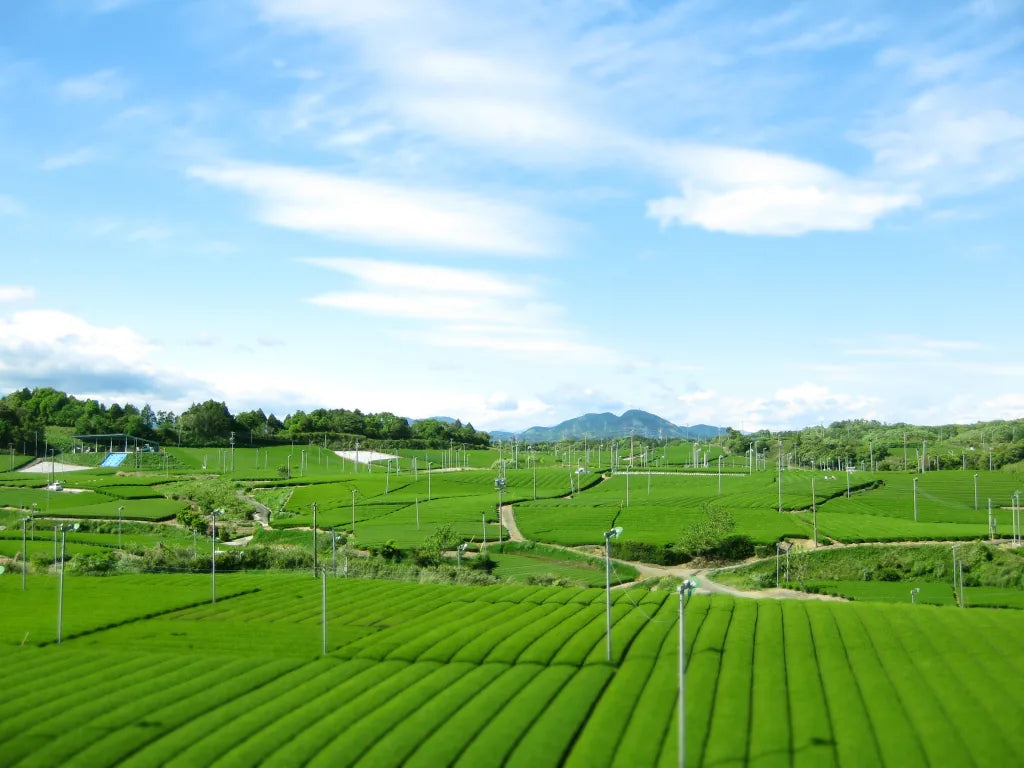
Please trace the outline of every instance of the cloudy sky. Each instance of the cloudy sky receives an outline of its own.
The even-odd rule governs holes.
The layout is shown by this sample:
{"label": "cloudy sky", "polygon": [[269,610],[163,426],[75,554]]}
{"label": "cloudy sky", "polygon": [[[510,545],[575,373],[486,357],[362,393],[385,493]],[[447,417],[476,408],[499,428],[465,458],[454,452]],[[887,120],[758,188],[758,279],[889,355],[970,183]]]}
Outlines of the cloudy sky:
{"label": "cloudy sky", "polygon": [[649,410],[682,425],[704,423],[748,429],[792,427],[857,417],[930,424],[1024,417],[1024,343],[1020,334],[1024,278],[1024,4],[1010,0],[914,3],[518,2],[235,0],[211,3],[144,0],[39,0],[0,6],[0,390],[49,385],[86,397],[178,410],[210,398],[279,414],[321,406],[459,417],[485,429],[522,429],[596,411]]}

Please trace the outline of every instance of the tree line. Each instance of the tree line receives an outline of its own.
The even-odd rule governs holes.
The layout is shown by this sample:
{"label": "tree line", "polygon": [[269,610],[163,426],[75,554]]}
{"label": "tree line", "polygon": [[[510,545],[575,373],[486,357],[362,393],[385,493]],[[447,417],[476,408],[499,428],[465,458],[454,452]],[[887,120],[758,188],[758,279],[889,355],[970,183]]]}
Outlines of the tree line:
{"label": "tree line", "polygon": [[367,448],[377,445],[420,447],[447,447],[452,444],[479,447],[489,445],[489,433],[477,431],[470,423],[437,419],[412,421],[389,412],[363,414],[359,409],[316,409],[308,413],[299,410],[280,419],[259,409],[232,414],[225,403],[212,400],[193,404],[181,413],[152,409],[148,403],[141,408],[131,404],[103,404],[94,399],[80,399],[49,387],[16,390],[0,399],[0,449],[12,448],[25,454],[40,455],[46,444],[46,427],[67,427],[74,434],[124,433],[165,444],[194,446],[227,444],[233,436],[237,444],[269,444],[293,441],[326,443],[344,448],[358,440]]}

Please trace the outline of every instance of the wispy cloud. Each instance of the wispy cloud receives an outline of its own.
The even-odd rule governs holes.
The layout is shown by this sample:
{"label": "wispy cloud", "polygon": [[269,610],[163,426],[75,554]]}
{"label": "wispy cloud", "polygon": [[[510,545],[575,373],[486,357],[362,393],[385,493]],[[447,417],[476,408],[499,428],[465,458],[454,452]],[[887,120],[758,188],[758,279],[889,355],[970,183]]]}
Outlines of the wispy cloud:
{"label": "wispy cloud", "polygon": [[381,318],[414,321],[405,333],[415,335],[420,343],[441,347],[550,355],[570,356],[577,359],[612,353],[581,341],[566,323],[562,308],[543,300],[530,285],[530,278],[519,275],[514,279],[494,272],[364,259],[309,259],[307,263],[346,274],[357,282],[352,290],[328,292],[310,299],[311,303]]}
{"label": "wispy cloud", "polygon": [[[612,114],[597,106],[608,99],[608,88],[635,93],[635,80],[649,72],[678,72],[672,58],[693,10],[679,7],[652,13],[649,20],[639,21],[612,11],[595,32],[585,28],[594,20],[582,9],[566,13],[551,30],[540,31],[521,18],[510,19],[504,36],[497,38],[457,6],[429,15],[416,3],[390,2],[368,13],[328,3],[262,0],[261,7],[267,21],[356,42],[357,61],[381,93],[375,101],[390,129],[483,151],[491,162],[645,170],[650,177],[683,192],[650,200],[646,213],[662,225],[698,226],[711,231],[759,235],[799,235],[815,231],[858,231],[872,228],[883,216],[919,204],[918,194],[879,179],[868,181],[780,152],[757,151],[697,140],[665,140],[632,127],[626,115]],[[886,27],[882,22],[847,19],[813,19],[804,11],[764,22],[752,31],[751,53],[758,54],[757,46],[817,52],[874,38]],[[331,89],[304,95],[305,125],[334,121]],[[716,33],[724,44],[741,44],[742,35]],[[649,85],[657,90],[670,84],[660,80]],[[545,46],[534,43],[537,34],[545,38]],[[610,68],[609,61],[628,62]],[[396,55],[395,40],[403,41]],[[649,44],[638,50],[637,40]]]}
{"label": "wispy cloud", "polygon": [[700,226],[708,230],[751,235],[799,235],[812,231],[850,231],[870,229],[881,216],[918,204],[917,195],[887,190],[883,186],[852,180],[827,167],[783,155],[722,147],[682,145],[662,148],[653,156],[662,158],[685,179],[682,195],[662,198],[648,202],[647,213],[664,227],[674,223]]}
{"label": "wispy cloud", "polygon": [[87,164],[93,162],[98,156],[96,151],[89,147],[83,147],[67,153],[56,155],[52,155],[44,159],[42,166],[43,170],[52,171]]}
{"label": "wispy cloud", "polygon": [[0,216],[16,216],[24,213],[24,207],[17,199],[5,194],[0,194]]}
{"label": "wispy cloud", "polygon": [[796,35],[767,44],[755,47],[754,52],[763,54],[790,51],[805,51],[818,52],[871,40],[877,38],[884,26],[879,22],[854,20],[846,18],[829,21],[800,32]]}
{"label": "wispy cloud", "polygon": [[946,353],[969,352],[982,349],[982,345],[976,341],[949,339],[931,339],[909,334],[894,334],[884,336],[871,346],[856,346],[847,349],[847,354],[858,357],[891,358],[899,360],[914,359],[923,360],[927,359],[936,360],[945,357]]}
{"label": "wispy cloud", "polygon": [[87,101],[100,100],[116,100],[122,98],[127,87],[126,82],[117,69],[104,69],[89,74],[66,79],[59,84],[58,92],[62,99]]}
{"label": "wispy cloud", "polygon": [[34,288],[22,286],[10,285],[0,285],[0,303],[10,303],[34,299],[36,294]]}
{"label": "wispy cloud", "polygon": [[937,87],[926,91],[914,99],[902,112],[879,119],[872,129],[853,136],[873,152],[876,164],[881,171],[894,176],[926,184],[932,192],[962,195],[996,184],[1024,177],[1024,103],[1016,113],[1004,107],[1020,98],[1008,100],[998,93],[1012,86],[995,81],[980,87]]}
{"label": "wispy cloud", "polygon": [[86,224],[86,229],[89,234],[96,237],[111,237],[130,242],[139,242],[154,243],[164,241],[171,237],[172,233],[168,228],[151,223],[127,221],[117,218],[102,218],[91,221]]}
{"label": "wispy cloud", "polygon": [[189,169],[190,176],[212,184],[246,193],[256,202],[258,219],[269,225],[368,242],[429,248],[509,254],[539,255],[550,248],[554,228],[552,222],[524,207],[467,194],[439,189],[420,189],[285,166],[238,163],[227,163],[214,166],[196,166]]}
{"label": "wispy cloud", "polygon": [[349,258],[314,258],[301,260],[306,263],[340,272],[357,278],[362,282],[386,288],[421,289],[425,286],[443,286],[445,293],[458,294],[469,294],[473,296],[526,296],[530,291],[523,285],[493,273],[428,265]]}

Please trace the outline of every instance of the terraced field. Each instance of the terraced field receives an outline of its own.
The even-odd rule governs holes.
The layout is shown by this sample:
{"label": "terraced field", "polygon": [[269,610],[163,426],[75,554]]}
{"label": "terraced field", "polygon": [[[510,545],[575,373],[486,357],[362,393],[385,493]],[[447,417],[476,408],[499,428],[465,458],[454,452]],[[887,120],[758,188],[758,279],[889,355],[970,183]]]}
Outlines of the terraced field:
{"label": "terraced field", "polygon": [[[526,587],[460,587],[330,579],[327,592],[328,654],[321,657],[321,583],[309,575],[226,574],[218,603],[201,602],[209,578],[190,576],[68,578],[64,612],[75,636],[54,647],[44,629],[53,619],[49,577],[34,577],[23,594],[17,577],[0,576],[0,661],[5,669],[0,715],[4,765],[414,765],[676,765],[677,598],[668,592],[614,591],[613,664],[605,662],[603,590]],[[1014,765],[1024,763],[1024,660],[1011,650],[1024,628],[1021,612],[795,601],[740,601],[696,595],[687,607],[687,765]]]}

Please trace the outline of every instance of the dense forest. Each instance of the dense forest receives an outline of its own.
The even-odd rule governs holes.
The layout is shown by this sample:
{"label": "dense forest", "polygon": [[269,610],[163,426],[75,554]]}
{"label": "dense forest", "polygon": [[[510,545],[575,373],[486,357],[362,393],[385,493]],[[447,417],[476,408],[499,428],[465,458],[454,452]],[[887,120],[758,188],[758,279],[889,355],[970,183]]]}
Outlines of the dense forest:
{"label": "dense forest", "polygon": [[357,409],[317,409],[307,413],[300,410],[280,420],[274,414],[266,415],[262,409],[232,414],[224,403],[211,400],[193,405],[179,415],[169,411],[155,411],[147,404],[140,408],[131,404],[106,406],[92,399],[83,400],[51,388],[20,389],[0,399],[0,446],[15,448],[25,454],[42,455],[47,427],[62,427],[74,434],[125,433],[166,444],[185,445],[225,445],[233,438],[239,444],[267,444],[293,441],[325,443],[337,447],[348,447],[358,440],[365,446],[447,447],[451,444],[479,447],[489,444],[489,435],[457,420],[427,419],[413,422],[388,412],[364,414]]}

